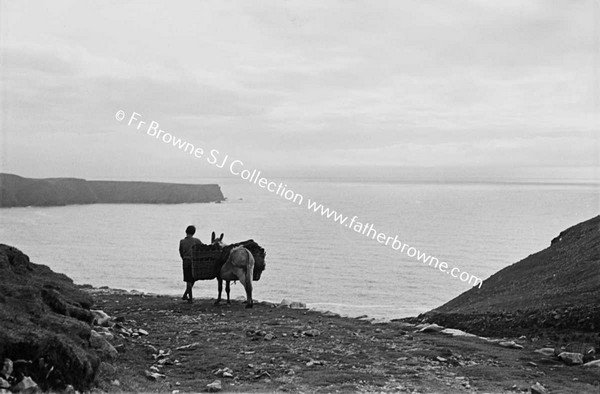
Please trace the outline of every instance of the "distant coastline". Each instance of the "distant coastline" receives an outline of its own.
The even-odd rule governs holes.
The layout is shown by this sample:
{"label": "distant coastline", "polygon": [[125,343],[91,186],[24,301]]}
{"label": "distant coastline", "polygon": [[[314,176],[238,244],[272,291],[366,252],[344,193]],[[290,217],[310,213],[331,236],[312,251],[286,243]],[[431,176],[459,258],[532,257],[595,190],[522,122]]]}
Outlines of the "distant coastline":
{"label": "distant coastline", "polygon": [[76,178],[52,178],[40,179],[26,178],[12,174],[0,174],[0,207],[53,206],[60,206],[80,204],[98,204],[102,203],[121,204],[167,204],[223,202],[225,198],[218,184],[191,184],[127,181],[92,181]]}

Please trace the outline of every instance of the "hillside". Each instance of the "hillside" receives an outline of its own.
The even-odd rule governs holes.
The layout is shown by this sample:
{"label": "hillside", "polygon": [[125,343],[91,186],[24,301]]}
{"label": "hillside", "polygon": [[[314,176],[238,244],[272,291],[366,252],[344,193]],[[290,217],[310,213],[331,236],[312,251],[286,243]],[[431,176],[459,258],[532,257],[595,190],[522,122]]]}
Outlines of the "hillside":
{"label": "hillside", "polygon": [[214,184],[199,185],[151,182],[104,181],[88,181],[83,179],[69,178],[58,178],[36,179],[26,178],[11,174],[0,174],[0,207],[41,206],[58,206],[76,204],[112,203],[163,204],[221,202],[224,198],[219,185]]}
{"label": "hillside", "polygon": [[15,360],[13,376],[25,375],[31,377],[43,390],[63,388],[69,384],[80,390],[88,389],[94,380],[103,355],[101,351],[91,349],[90,344],[94,315],[90,309],[94,301],[88,294],[78,289],[68,277],[54,272],[46,266],[32,263],[27,256],[16,248],[0,244],[0,360],[8,359]]}
{"label": "hillside", "polygon": [[501,270],[483,282],[481,288],[473,288],[445,304],[421,316],[429,321],[466,330],[484,335],[506,335],[517,331],[524,332],[537,329],[574,330],[585,332],[596,332],[600,327],[600,215],[589,220],[576,225],[562,232],[552,240],[549,247]]}

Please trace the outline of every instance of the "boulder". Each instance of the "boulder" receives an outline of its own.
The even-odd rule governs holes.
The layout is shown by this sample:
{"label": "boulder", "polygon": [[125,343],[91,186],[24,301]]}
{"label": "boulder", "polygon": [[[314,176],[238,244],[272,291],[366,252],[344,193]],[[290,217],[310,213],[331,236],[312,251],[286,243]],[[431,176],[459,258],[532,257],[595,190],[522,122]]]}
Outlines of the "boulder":
{"label": "boulder", "polygon": [[310,337],[315,337],[321,335],[321,333],[319,330],[315,329],[310,329],[308,330],[303,332],[304,335]]}
{"label": "boulder", "polygon": [[531,388],[530,389],[532,394],[546,394],[548,393],[547,389],[538,382],[536,382],[536,384],[531,386]]}
{"label": "boulder", "polygon": [[214,375],[220,377],[231,377],[233,376],[233,372],[230,368],[226,367],[225,368],[221,368],[214,372]]}
{"label": "boulder", "polygon": [[13,361],[7,358],[3,361],[2,369],[0,370],[0,374],[7,378],[8,377],[12,375],[13,369]]}
{"label": "boulder", "polygon": [[24,376],[22,380],[13,387],[12,387],[11,391],[16,392],[23,394],[32,394],[37,392],[40,391],[38,386],[36,382],[28,376]]}
{"label": "boulder", "polygon": [[516,343],[517,342],[511,341],[500,341],[502,342],[498,342],[498,345],[502,347],[516,349],[523,349],[523,346]]}
{"label": "boulder", "polygon": [[436,324],[429,324],[419,329],[418,332],[426,333],[437,332],[444,330],[444,327],[441,326]]}
{"label": "boulder", "polygon": [[110,325],[111,317],[103,311],[101,310],[91,310],[92,313],[94,318],[93,320],[93,324],[96,325],[104,327],[108,327]]}
{"label": "boulder", "polygon": [[98,351],[99,354],[104,358],[113,359],[117,358],[119,354],[117,350],[100,334],[94,330],[91,330],[90,342],[90,346]]}
{"label": "boulder", "polygon": [[285,307],[289,307],[291,304],[291,302],[286,299],[282,299],[282,300],[279,305],[280,306]]}
{"label": "boulder", "polygon": [[558,355],[558,358],[568,365],[578,365],[583,364],[583,356],[581,353],[563,352]]}
{"label": "boulder", "polygon": [[162,379],[166,378],[166,375],[146,370],[145,372],[144,370],[145,375],[149,380],[156,381],[162,378]]}
{"label": "boulder", "polygon": [[545,356],[551,357],[555,355],[555,350],[552,348],[543,348],[535,350],[535,353],[541,354]]}
{"label": "boulder", "polygon": [[222,385],[220,380],[216,380],[206,386],[208,392],[217,392],[222,390]]}
{"label": "boulder", "polygon": [[581,342],[571,342],[564,347],[564,350],[559,350],[555,353],[558,354],[562,352],[562,351],[574,353],[580,353],[583,355],[583,359],[584,363],[594,360],[596,355],[595,344],[591,343]]}
{"label": "boulder", "polygon": [[270,341],[276,338],[276,336],[272,333],[268,333],[264,336],[264,340],[266,341]]}
{"label": "boulder", "polygon": [[588,362],[583,365],[585,367],[593,367],[600,368],[600,360],[596,360]]}
{"label": "boulder", "polygon": [[111,333],[107,331],[97,331],[98,334],[108,341],[110,341],[114,340],[114,335]]}
{"label": "boulder", "polygon": [[72,385],[67,385],[64,390],[63,394],[79,394]]}
{"label": "boulder", "polygon": [[453,336],[472,337],[477,337],[476,335],[468,333],[458,329],[457,329],[446,328],[440,331],[443,334]]}

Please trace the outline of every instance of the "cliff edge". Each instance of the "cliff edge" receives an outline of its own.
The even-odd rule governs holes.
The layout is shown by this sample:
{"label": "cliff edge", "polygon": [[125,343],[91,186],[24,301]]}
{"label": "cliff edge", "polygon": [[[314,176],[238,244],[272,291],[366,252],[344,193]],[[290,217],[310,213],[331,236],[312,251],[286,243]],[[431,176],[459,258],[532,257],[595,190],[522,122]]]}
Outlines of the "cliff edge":
{"label": "cliff edge", "polygon": [[64,389],[68,385],[72,385],[78,390],[87,390],[94,380],[103,355],[91,347],[92,325],[95,315],[90,309],[93,303],[92,298],[86,293],[77,288],[67,276],[53,272],[49,267],[30,262],[29,257],[14,247],[0,244],[0,361],[4,360],[2,376],[11,384],[10,380],[25,376],[31,377],[43,391]]}
{"label": "cliff edge", "polygon": [[501,270],[483,282],[481,288],[474,287],[445,304],[418,317],[428,321],[465,330],[482,335],[499,336],[547,329],[555,331],[577,331],[585,333],[597,333],[600,328],[600,215],[565,230],[552,240],[549,247]]}
{"label": "cliff edge", "polygon": [[47,206],[59,206],[77,204],[116,203],[157,204],[196,203],[220,202],[225,200],[218,184],[208,184],[202,185],[148,182],[108,181],[90,181],[74,178],[54,178],[38,179],[26,178],[11,174],[0,174],[0,207]]}

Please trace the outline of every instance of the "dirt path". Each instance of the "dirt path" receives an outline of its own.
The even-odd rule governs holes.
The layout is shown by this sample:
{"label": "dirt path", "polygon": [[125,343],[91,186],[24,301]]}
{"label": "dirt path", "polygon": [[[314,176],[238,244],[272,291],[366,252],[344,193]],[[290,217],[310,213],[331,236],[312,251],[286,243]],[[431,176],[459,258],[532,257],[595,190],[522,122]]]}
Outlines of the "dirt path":
{"label": "dirt path", "polygon": [[[100,389],[109,392],[194,392],[207,391],[207,385],[220,379],[223,391],[252,392],[387,392],[511,393],[526,392],[538,381],[551,392],[570,393],[600,393],[600,369],[565,365],[533,351],[549,344],[522,339],[517,341],[525,347],[521,350],[504,348],[478,338],[451,337],[436,333],[415,333],[415,327],[406,323],[396,322],[381,324],[324,313],[258,303],[248,311],[240,301],[234,301],[232,306],[213,306],[213,300],[201,299],[190,305],[174,297],[134,294],[110,290],[89,289],[96,301],[96,306],[121,322],[107,331],[115,336],[110,341],[121,353],[114,363],[115,371],[105,365],[100,380]],[[225,376],[216,376],[214,372],[225,369]],[[146,371],[159,374],[148,378]]]}

